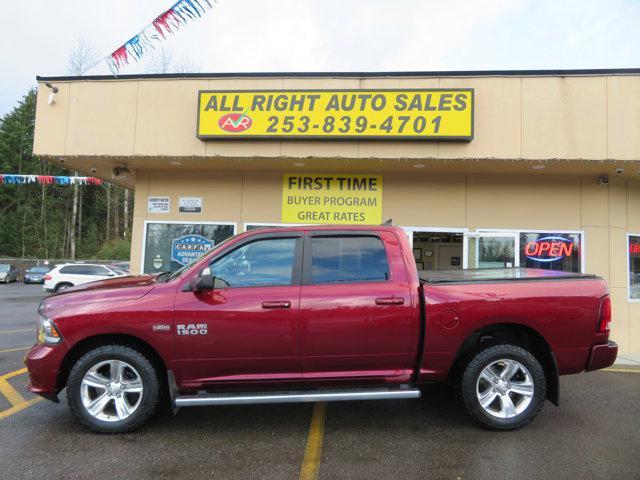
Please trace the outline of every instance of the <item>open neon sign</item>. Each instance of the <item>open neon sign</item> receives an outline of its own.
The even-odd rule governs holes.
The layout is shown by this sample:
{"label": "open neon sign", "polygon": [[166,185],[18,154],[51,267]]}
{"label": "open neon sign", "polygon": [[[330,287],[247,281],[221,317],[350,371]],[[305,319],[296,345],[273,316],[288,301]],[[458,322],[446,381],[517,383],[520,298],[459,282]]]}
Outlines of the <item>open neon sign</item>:
{"label": "open neon sign", "polygon": [[574,244],[572,240],[557,236],[547,236],[527,243],[525,247],[525,254],[528,259],[539,262],[553,262],[558,261],[566,257],[570,257],[574,250]]}

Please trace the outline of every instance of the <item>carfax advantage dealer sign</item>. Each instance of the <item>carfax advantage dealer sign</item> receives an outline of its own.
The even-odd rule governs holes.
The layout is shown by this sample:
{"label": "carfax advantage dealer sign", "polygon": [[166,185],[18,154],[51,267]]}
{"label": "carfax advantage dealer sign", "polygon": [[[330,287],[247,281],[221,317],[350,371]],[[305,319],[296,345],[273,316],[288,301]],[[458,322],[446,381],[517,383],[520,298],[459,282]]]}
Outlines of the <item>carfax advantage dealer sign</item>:
{"label": "carfax advantage dealer sign", "polygon": [[199,139],[254,139],[259,140],[272,139],[279,140],[286,139],[401,140],[447,140],[470,141],[473,137],[474,90],[469,88],[459,89],[365,90],[271,90],[247,91],[199,91],[197,134]]}

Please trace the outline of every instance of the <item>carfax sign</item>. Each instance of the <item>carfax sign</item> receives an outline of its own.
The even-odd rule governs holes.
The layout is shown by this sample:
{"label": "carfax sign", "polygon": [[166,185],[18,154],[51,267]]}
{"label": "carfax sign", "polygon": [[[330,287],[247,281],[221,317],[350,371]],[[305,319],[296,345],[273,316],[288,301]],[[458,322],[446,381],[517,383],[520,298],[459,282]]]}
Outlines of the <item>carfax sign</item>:
{"label": "carfax sign", "polygon": [[270,90],[248,91],[199,91],[197,135],[199,139],[277,139],[299,139],[446,140],[470,141],[473,137],[474,90],[468,88],[458,89],[368,90]]}
{"label": "carfax sign", "polygon": [[182,265],[187,265],[196,259],[201,255],[213,247],[213,242],[205,237],[198,235],[187,235],[174,239],[172,242],[172,250],[171,257],[172,261],[178,262]]}
{"label": "carfax sign", "polygon": [[382,224],[382,177],[378,175],[357,175],[327,174],[315,175],[285,174],[283,178],[282,213],[282,223],[329,224]]}

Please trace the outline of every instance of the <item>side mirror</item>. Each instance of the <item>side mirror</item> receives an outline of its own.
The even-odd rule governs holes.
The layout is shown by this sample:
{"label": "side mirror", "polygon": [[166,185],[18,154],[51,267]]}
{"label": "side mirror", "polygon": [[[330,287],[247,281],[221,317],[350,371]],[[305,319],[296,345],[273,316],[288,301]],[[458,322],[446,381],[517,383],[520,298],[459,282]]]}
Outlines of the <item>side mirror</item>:
{"label": "side mirror", "polygon": [[209,273],[208,274],[204,274],[198,277],[195,281],[192,288],[193,291],[210,291],[214,289],[215,277]]}
{"label": "side mirror", "polygon": [[211,291],[217,288],[226,288],[230,285],[225,280],[212,274],[210,268],[207,267],[195,278],[183,286],[182,291],[187,292],[189,291],[194,292]]}

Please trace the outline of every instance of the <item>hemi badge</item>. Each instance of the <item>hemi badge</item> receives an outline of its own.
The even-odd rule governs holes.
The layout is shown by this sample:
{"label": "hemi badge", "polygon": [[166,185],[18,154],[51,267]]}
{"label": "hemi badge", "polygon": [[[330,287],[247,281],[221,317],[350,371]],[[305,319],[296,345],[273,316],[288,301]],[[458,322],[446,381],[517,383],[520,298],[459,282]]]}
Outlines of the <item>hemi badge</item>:
{"label": "hemi badge", "polygon": [[154,332],[170,332],[171,330],[171,326],[168,324],[154,324],[152,328]]}

